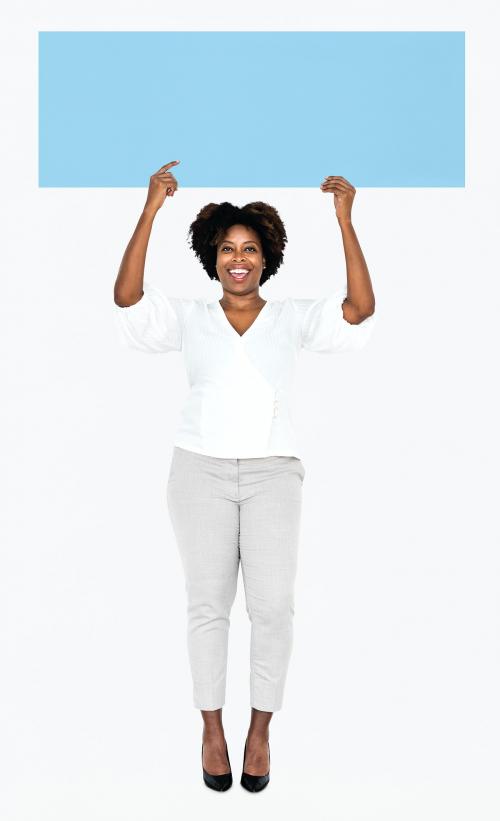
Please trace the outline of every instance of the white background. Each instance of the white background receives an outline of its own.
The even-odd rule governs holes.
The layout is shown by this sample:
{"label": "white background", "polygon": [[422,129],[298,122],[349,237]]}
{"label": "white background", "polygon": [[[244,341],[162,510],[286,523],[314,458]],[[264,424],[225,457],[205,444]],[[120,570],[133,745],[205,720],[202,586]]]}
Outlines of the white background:
{"label": "white background", "polygon": [[[294,13],[288,3],[217,4],[101,2],[81,4],[23,2],[3,8],[1,49],[2,119],[2,297],[0,301],[2,387],[1,650],[0,814],[3,821],[114,821],[205,818],[298,818],[396,821],[499,818],[499,653],[498,240],[498,15],[493,2],[402,2],[306,4]],[[145,189],[38,189],[38,30],[286,30],[294,30],[466,30],[466,189],[357,189],[352,218],[372,276],[379,321],[368,348],[353,355],[301,354],[295,420],[306,471],[293,649],[283,708],[270,722],[271,785],[256,798],[238,785],[249,714],[249,627],[241,578],[232,614],[227,700],[223,714],[235,784],[219,796],[203,786],[201,770],[202,718],[192,705],[185,631],[184,578],[166,507],[166,484],[175,429],[187,389],[181,354],[149,355],[121,348],[113,318],[113,286],[123,254],[145,202]],[[146,264],[146,278],[173,296],[219,295],[220,284],[210,281],[186,243],[186,232],[200,207],[208,201],[263,199],[277,206],[290,236],[283,267],[261,293],[266,298],[323,296],[345,280],[345,263],[332,200],[317,189],[182,189],[182,163],[174,170],[181,188],[156,217]],[[346,175],[343,168],[325,167],[324,174]]]}

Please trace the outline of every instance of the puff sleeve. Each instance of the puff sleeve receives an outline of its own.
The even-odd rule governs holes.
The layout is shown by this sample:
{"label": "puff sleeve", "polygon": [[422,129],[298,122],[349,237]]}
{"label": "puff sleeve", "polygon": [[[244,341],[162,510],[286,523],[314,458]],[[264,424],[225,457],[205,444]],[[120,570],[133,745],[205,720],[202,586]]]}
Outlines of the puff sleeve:
{"label": "puff sleeve", "polygon": [[130,306],[123,307],[114,303],[114,312],[120,340],[124,346],[135,348],[142,351],[157,353],[182,350],[184,312],[188,301],[182,298],[168,297],[158,288],[145,281],[143,285],[143,295],[139,301]]}
{"label": "puff sleeve", "polygon": [[351,324],[344,319],[342,308],[342,304],[347,295],[347,285],[325,296],[317,299],[294,299],[293,303],[299,318],[301,347],[307,350],[325,353],[355,351],[359,350],[367,344],[372,334],[376,321],[376,313],[357,324]]}

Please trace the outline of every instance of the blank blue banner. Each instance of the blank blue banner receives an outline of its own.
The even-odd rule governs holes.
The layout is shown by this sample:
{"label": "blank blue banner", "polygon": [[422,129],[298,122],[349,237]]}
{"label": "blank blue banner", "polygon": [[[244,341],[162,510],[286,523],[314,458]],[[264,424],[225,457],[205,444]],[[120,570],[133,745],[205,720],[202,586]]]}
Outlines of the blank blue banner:
{"label": "blank blue banner", "polygon": [[342,175],[357,187],[463,187],[465,183],[465,32],[230,32],[39,32],[39,186],[44,187],[145,187],[157,168],[174,159],[182,162],[172,169],[181,187],[318,187],[325,175]]}

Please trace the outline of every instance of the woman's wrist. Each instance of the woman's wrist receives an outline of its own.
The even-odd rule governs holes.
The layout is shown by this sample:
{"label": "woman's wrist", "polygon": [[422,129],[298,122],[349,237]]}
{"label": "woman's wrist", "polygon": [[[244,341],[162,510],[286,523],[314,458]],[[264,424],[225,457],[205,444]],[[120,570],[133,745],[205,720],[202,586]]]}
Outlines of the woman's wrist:
{"label": "woman's wrist", "polygon": [[153,220],[157,213],[158,209],[150,205],[146,204],[143,209],[143,214],[152,220]]}

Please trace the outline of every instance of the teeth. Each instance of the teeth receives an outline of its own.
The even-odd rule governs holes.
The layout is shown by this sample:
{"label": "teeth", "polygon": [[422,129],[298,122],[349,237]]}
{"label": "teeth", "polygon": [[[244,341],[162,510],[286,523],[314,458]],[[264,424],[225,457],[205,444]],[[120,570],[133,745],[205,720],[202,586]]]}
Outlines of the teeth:
{"label": "teeth", "polygon": [[249,272],[247,270],[239,269],[232,269],[234,270],[230,270],[230,273],[234,275],[234,274],[239,275],[247,275],[245,274]]}

